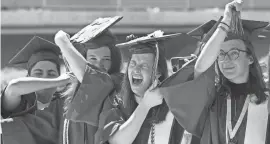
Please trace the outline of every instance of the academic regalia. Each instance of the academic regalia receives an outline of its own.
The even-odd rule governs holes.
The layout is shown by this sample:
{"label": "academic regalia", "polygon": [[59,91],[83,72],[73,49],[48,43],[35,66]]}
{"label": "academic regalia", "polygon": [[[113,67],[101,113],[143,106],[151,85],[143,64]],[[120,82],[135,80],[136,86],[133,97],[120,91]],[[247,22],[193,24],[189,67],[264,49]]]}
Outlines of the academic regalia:
{"label": "academic regalia", "polygon": [[[214,66],[211,66],[208,70],[201,74],[198,78],[188,81],[185,78],[194,71],[194,64],[190,63],[169,78],[160,86],[160,90],[163,95],[165,100],[179,123],[188,131],[193,134],[201,137],[201,144],[215,144],[226,143],[226,97],[219,95],[215,86],[215,77]],[[245,32],[245,36],[238,37],[232,33],[228,33],[228,37],[224,40],[237,39],[242,39],[250,41],[251,35],[253,31],[264,27],[269,24],[265,22],[260,22],[243,20],[243,27]],[[237,100],[236,99],[237,106],[235,107],[235,102],[232,102],[232,110],[236,110],[236,115],[239,115],[241,111],[243,103],[243,98],[241,92],[238,92],[240,88],[244,86],[238,85],[238,90],[232,90],[231,96],[235,95]],[[236,140],[238,140],[238,144],[242,144],[245,140],[246,136],[246,130],[248,115],[246,114],[244,118],[244,121],[239,129],[239,131],[236,135]],[[265,103],[261,103],[258,108],[263,108],[263,119],[256,116],[253,117],[263,121],[257,122],[258,123],[265,122],[265,118],[267,117],[267,112],[265,108]],[[201,42],[207,42],[207,41],[215,30],[219,23],[217,23],[204,38]],[[267,126],[265,143],[270,143],[269,138],[269,128],[270,122],[268,117],[268,122]],[[198,33],[208,33],[201,28],[189,33],[190,35]],[[256,57],[254,57],[254,63],[257,63],[257,72],[260,72],[259,66]],[[248,137],[254,138],[254,130],[250,134]],[[250,52],[255,56],[254,51],[249,47]],[[178,97],[178,93],[183,93],[184,96]],[[251,107],[257,107],[257,105],[250,103]],[[236,121],[232,121],[233,128]],[[250,106],[247,112],[251,111]],[[257,123],[253,121],[254,126]],[[258,141],[254,143],[262,143]],[[261,114],[257,115],[261,117]]]}
{"label": "academic regalia", "polygon": [[[122,76],[119,68],[119,73],[115,73],[105,72],[94,66],[89,63],[86,66],[85,73],[82,82],[77,85],[75,92],[72,96],[72,98],[67,104],[66,118],[64,128],[64,134],[63,138],[64,144],[73,143],[79,144],[83,144],[87,143],[90,144],[94,143],[94,138],[98,125],[98,120],[100,112],[106,106],[104,102],[107,97],[115,92],[120,86]],[[97,19],[89,25],[84,28],[72,37],[71,41],[76,49],[85,57],[88,49],[95,49],[104,46],[108,46],[111,51],[114,51],[115,47],[116,39],[108,29],[123,18],[119,16],[114,17],[102,18]]]}
{"label": "academic regalia", "polygon": [[[58,105],[59,103],[63,103],[63,99],[58,99],[54,101],[53,101],[48,108],[46,108],[43,110],[35,110],[33,114],[29,113],[23,114],[25,115],[17,116],[12,118],[4,119],[1,123],[3,131],[3,140],[4,144],[17,144],[21,143],[36,144],[57,144],[60,139],[59,138],[61,131],[60,127],[61,127],[62,118],[61,109],[63,105]],[[13,121],[8,121],[9,119]],[[7,121],[7,122],[3,122],[3,121]]]}
{"label": "academic regalia", "polygon": [[[11,112],[6,111],[3,107],[1,113],[4,119],[1,121],[2,129],[3,129],[2,138],[4,144],[17,144],[21,143],[34,144],[57,144],[59,139],[61,124],[63,120],[62,114],[63,114],[62,106],[63,108],[63,99],[59,97],[55,97],[48,107],[43,110],[37,110],[37,96],[33,93],[21,95],[21,101],[19,105],[16,109]],[[35,63],[44,60],[48,60],[53,61],[60,66],[61,61],[59,60],[60,50],[57,46],[50,42],[42,38],[35,36],[12,60],[11,58],[10,64],[22,64],[23,66],[27,66],[27,69],[31,68]],[[5,89],[0,97],[3,98]]]}
{"label": "academic regalia", "polygon": [[[185,42],[189,42],[193,38],[185,34],[176,34],[168,35],[162,36],[164,35],[158,35],[158,31],[155,32],[145,37],[138,38],[130,41],[126,43],[116,45],[120,48],[131,48],[131,54],[152,53],[156,54],[158,50],[161,55],[159,56],[164,56],[165,52],[165,58],[168,59],[175,56],[182,56],[184,50],[190,51],[187,49],[192,48],[195,50],[197,43],[193,43],[194,48]],[[130,104],[125,104],[121,101],[126,101],[124,97],[119,102],[119,95],[115,96],[111,96],[105,101],[112,104],[114,107],[109,110],[102,110],[99,120],[99,129],[96,135],[97,143],[99,144],[108,143],[109,137],[116,133],[119,128],[122,124],[126,122],[133,111],[130,111],[130,108],[124,105],[128,105]],[[155,118],[147,117],[151,115],[151,109],[148,115],[140,129],[137,136],[133,142],[135,144],[147,144],[150,140],[151,130],[152,126],[151,119]],[[182,140],[185,129],[177,122],[175,118],[173,118],[168,141],[169,144],[180,144]],[[160,121],[156,125],[162,124],[167,121],[167,119],[161,120],[160,116],[166,116],[169,112],[165,102],[163,104],[152,109],[156,109],[158,112],[158,107],[164,107],[164,109],[161,108],[159,112],[156,116],[158,117],[156,121]],[[191,144],[195,144],[199,143],[199,139],[195,137],[192,137]],[[179,47],[173,46],[167,43],[172,42],[176,42],[177,40],[179,43]],[[157,61],[157,55],[155,58],[155,64]],[[183,41],[188,39],[188,41]],[[155,46],[153,45],[157,42]],[[182,95],[177,95],[180,97]],[[183,45],[180,43],[183,42]]]}

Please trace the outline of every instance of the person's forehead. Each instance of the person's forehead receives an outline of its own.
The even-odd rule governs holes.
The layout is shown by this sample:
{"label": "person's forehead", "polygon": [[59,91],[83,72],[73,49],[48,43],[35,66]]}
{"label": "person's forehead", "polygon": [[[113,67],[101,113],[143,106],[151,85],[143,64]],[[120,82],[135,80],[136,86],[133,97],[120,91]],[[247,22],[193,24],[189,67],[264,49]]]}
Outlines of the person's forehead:
{"label": "person's forehead", "polygon": [[35,69],[57,69],[56,64],[50,61],[40,61],[38,62],[33,66],[32,70]]}
{"label": "person's forehead", "polygon": [[100,47],[95,49],[88,49],[87,52],[88,55],[94,54],[105,55],[110,55],[110,51],[109,47],[105,46]]}
{"label": "person's forehead", "polygon": [[152,63],[154,60],[154,54],[152,53],[144,53],[142,54],[132,54],[131,60],[139,61],[144,62]]}
{"label": "person's forehead", "polygon": [[246,50],[245,45],[243,41],[239,39],[233,39],[235,40],[230,40],[226,41],[221,44],[221,50],[225,51],[225,52],[230,50],[234,48],[240,49],[242,50]]}

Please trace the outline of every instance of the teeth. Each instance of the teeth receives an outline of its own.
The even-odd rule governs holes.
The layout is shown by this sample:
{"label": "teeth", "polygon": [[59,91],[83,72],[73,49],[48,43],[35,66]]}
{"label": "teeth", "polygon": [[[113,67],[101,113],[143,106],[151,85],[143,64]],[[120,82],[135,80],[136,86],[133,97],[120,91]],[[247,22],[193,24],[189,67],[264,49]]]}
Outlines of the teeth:
{"label": "teeth", "polygon": [[133,76],[134,79],[142,79],[142,77]]}

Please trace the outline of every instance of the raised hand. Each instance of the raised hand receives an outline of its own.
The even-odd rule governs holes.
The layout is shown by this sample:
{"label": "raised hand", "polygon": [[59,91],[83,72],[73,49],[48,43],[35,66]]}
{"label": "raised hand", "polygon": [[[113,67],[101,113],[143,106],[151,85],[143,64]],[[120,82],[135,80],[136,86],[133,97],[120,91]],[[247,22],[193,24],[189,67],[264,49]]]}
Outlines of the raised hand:
{"label": "raised hand", "polygon": [[154,82],[145,93],[143,98],[141,102],[145,104],[149,109],[158,105],[162,104],[163,100],[163,97],[160,92],[158,88],[155,87],[158,85],[159,81],[157,78]]}
{"label": "raised hand", "polygon": [[242,10],[242,5],[243,1],[241,0],[235,0],[231,2],[226,5],[225,8],[223,22],[225,21],[228,25],[230,25],[233,14],[234,9],[235,10],[239,12]]}
{"label": "raised hand", "polygon": [[63,42],[70,42],[70,35],[65,32],[61,30],[59,31],[55,34],[55,38],[54,38],[56,45],[60,46]]}

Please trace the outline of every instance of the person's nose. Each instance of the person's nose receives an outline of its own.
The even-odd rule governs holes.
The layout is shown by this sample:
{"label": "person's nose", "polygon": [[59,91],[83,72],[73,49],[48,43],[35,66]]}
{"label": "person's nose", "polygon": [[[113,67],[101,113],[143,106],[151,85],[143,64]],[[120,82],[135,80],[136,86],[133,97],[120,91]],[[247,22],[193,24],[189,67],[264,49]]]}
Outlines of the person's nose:
{"label": "person's nose", "polygon": [[141,66],[139,65],[135,67],[134,72],[136,74],[142,73],[141,72]]}
{"label": "person's nose", "polygon": [[226,54],[223,61],[226,62],[231,61],[231,58],[229,54]]}

